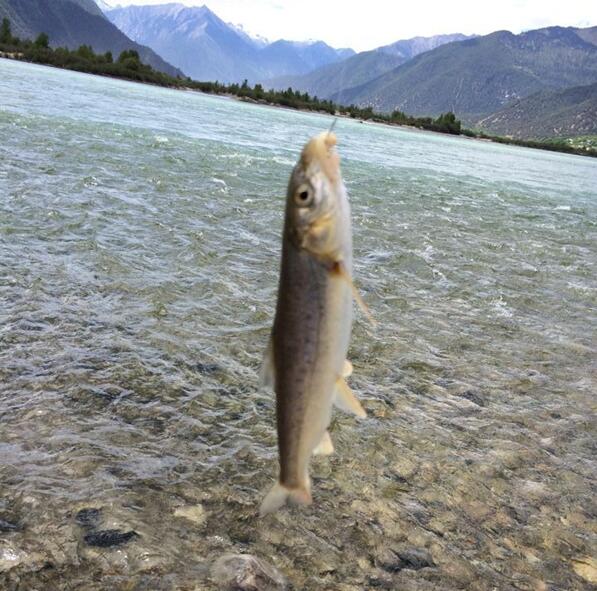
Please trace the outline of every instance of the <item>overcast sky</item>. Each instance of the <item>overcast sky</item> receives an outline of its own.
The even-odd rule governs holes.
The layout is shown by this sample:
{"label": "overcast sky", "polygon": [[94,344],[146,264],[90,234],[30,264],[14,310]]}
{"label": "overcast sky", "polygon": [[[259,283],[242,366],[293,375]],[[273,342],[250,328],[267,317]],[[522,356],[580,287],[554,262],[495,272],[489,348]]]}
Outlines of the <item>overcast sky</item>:
{"label": "overcast sky", "polygon": [[[496,30],[505,29],[515,32],[554,25],[571,26],[597,26],[597,0],[504,0],[489,2],[485,0],[373,0],[362,1],[340,0],[181,0],[182,4],[199,6],[205,4],[225,21],[243,25],[247,32],[260,35],[272,40],[282,38],[296,40],[320,39],[336,47],[351,47],[358,51],[369,49],[398,40],[421,35],[426,36],[444,33],[485,34]],[[163,4],[166,0],[106,0],[111,4]]]}

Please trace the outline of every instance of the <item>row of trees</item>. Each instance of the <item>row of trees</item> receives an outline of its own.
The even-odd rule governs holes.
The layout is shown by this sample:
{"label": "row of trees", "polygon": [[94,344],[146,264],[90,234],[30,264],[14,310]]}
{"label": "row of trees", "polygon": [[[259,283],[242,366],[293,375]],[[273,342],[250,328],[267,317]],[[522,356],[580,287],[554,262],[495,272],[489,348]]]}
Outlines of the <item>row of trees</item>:
{"label": "row of trees", "polygon": [[398,110],[390,114],[379,113],[374,111],[372,107],[359,107],[355,105],[345,106],[337,104],[330,100],[320,99],[316,96],[311,97],[307,92],[301,92],[290,87],[285,90],[265,90],[260,83],[251,88],[246,79],[241,85],[235,83],[227,85],[216,82],[199,82],[187,79],[185,85],[208,93],[221,94],[231,94],[246,99],[304,110],[309,110],[349,116],[356,119],[379,122],[389,124],[407,125],[429,130],[458,135],[462,133],[461,123],[452,112],[443,114],[435,119],[428,117],[421,118],[409,116]]}
{"label": "row of trees", "polygon": [[0,51],[16,55],[25,60],[78,71],[124,78],[136,81],[153,83],[165,86],[179,86],[179,80],[157,71],[150,66],[143,64],[137,51],[133,50],[125,50],[115,59],[110,51],[100,54],[96,54],[91,46],[83,45],[73,50],[64,47],[50,48],[48,35],[44,33],[39,34],[35,40],[22,40],[12,35],[10,21],[5,17],[0,25]]}

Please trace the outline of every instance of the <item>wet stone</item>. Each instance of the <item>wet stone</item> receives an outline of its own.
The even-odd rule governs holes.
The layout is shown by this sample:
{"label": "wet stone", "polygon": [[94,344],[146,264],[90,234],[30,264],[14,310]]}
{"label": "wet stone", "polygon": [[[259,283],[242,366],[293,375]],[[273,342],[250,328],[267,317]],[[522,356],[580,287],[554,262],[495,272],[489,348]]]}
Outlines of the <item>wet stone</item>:
{"label": "wet stone", "polygon": [[0,519],[0,532],[6,532],[15,531],[19,529],[20,529],[19,525],[3,519]]}
{"label": "wet stone", "polygon": [[486,403],[484,399],[480,396],[480,394],[472,390],[466,390],[459,395],[480,407],[485,407]]}
{"label": "wet stone", "polygon": [[201,525],[205,522],[207,517],[206,512],[202,505],[198,504],[193,506],[187,506],[176,508],[174,512],[174,516],[183,518],[196,524],[197,525]]}
{"label": "wet stone", "polygon": [[216,560],[211,570],[211,576],[214,582],[220,589],[228,591],[282,591],[288,588],[285,577],[274,567],[261,559],[248,554],[227,554]]}
{"label": "wet stone", "polygon": [[101,519],[101,509],[93,508],[84,508],[77,512],[75,519],[76,523],[80,525],[85,528],[89,528],[89,529],[97,527]]}
{"label": "wet stone", "polygon": [[411,548],[402,550],[384,550],[377,558],[376,562],[385,572],[395,573],[405,569],[412,570],[419,570],[426,567],[434,567],[435,565],[430,553],[424,549]]}
{"label": "wet stone", "polygon": [[214,373],[220,371],[221,367],[219,365],[211,363],[207,363],[197,362],[194,367],[198,373],[206,375]]}
{"label": "wet stone", "polygon": [[132,539],[140,536],[133,530],[125,532],[117,529],[109,529],[90,533],[84,536],[84,540],[87,545],[91,546],[104,548],[118,546],[122,545],[128,542]]}
{"label": "wet stone", "polygon": [[385,573],[381,573],[370,576],[368,580],[369,587],[376,589],[385,589],[389,590],[391,589],[395,589],[393,578],[389,575]]}

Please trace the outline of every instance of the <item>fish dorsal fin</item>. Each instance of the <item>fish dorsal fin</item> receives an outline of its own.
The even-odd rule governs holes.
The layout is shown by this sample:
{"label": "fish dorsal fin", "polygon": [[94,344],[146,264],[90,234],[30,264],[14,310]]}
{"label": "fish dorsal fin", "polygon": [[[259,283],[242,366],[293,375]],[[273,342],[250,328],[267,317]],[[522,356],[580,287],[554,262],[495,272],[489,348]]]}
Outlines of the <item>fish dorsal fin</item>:
{"label": "fish dorsal fin", "polygon": [[336,385],[334,404],[340,409],[346,412],[354,415],[360,418],[366,418],[366,412],[357,398],[351,389],[343,378],[338,378]]}
{"label": "fish dorsal fin", "polygon": [[264,353],[263,359],[259,375],[259,383],[261,387],[273,389],[275,382],[275,369],[273,357],[273,335],[271,335],[269,339],[267,347]]}

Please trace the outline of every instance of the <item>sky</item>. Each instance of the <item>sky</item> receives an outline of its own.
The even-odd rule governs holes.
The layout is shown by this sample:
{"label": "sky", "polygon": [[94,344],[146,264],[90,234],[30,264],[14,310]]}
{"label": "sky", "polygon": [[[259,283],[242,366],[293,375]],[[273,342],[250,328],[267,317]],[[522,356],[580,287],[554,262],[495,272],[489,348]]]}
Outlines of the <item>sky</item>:
{"label": "sky", "polygon": [[[516,33],[526,30],[555,25],[584,27],[597,25],[597,0],[411,0],[407,2],[398,0],[177,0],[189,6],[206,5],[224,21],[242,25],[249,34],[262,36],[272,41],[282,38],[300,41],[312,39],[320,39],[335,47],[350,47],[358,51],[370,49],[402,39],[418,36],[430,36],[444,33],[485,34],[504,28]],[[131,5],[163,4],[168,0],[106,0],[111,4]]]}

